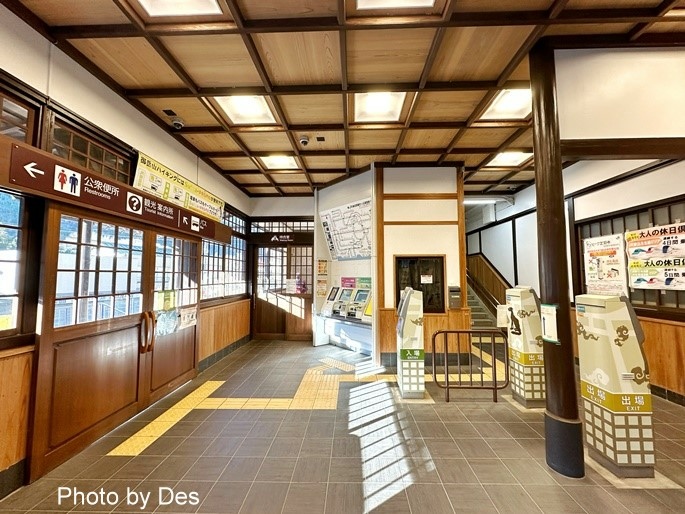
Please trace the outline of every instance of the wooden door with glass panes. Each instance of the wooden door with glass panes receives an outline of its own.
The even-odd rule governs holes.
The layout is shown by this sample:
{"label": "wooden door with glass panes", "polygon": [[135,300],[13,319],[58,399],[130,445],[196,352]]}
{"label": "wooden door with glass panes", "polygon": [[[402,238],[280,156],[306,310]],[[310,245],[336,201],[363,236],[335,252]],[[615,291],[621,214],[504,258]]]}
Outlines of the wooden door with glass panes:
{"label": "wooden door with glass panes", "polygon": [[283,245],[277,246],[265,245],[255,247],[254,257],[255,261],[253,295],[253,337],[257,339],[312,340],[311,310],[313,294],[313,249],[311,245]]}
{"label": "wooden door with glass panes", "polygon": [[[172,310],[183,306],[192,311],[197,302],[197,242],[173,237],[137,223],[59,204],[49,204],[43,246],[44,263],[42,281],[42,332],[37,341],[37,374],[30,470],[31,479],[41,476],[105,433],[142,410],[152,402],[195,375],[195,327],[172,327]],[[165,302],[155,306],[155,298],[173,299]],[[165,324],[161,333],[155,319],[161,319]]]}

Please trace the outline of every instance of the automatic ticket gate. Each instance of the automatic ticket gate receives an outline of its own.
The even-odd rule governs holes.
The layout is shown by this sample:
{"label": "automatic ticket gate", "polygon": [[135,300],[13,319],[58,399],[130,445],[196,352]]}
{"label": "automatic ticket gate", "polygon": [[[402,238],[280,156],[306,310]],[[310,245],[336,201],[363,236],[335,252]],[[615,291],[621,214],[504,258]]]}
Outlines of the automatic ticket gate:
{"label": "automatic ticket gate", "polygon": [[545,383],[542,334],[540,311],[540,301],[533,288],[526,286],[517,286],[506,290],[506,297],[508,328],[509,361],[512,396],[520,403],[526,407],[545,407]]}
{"label": "automatic ticket gate", "polygon": [[619,477],[654,477],[655,454],[653,438],[652,409],[648,367],[642,348],[644,335],[631,304],[626,297],[591,295],[578,295],[576,299],[577,334],[580,370],[582,405],[585,418],[585,438],[591,456]]}
{"label": "automatic ticket gate", "polygon": [[415,291],[410,286],[403,291],[398,308],[397,341],[397,373],[399,389],[403,398],[423,398],[425,390],[424,359],[425,357],[423,335],[423,297],[421,291]]}

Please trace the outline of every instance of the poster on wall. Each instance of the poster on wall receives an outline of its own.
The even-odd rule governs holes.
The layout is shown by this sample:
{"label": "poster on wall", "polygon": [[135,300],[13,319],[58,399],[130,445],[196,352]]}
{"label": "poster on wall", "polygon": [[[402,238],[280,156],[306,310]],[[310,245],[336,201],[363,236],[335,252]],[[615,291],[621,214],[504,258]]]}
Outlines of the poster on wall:
{"label": "poster on wall", "polygon": [[133,187],[163,199],[171,203],[203,215],[216,221],[222,221],[225,202],[219,198],[148,156],[139,152]]}
{"label": "poster on wall", "polygon": [[328,286],[328,282],[326,278],[317,278],[316,287],[316,294],[317,298],[325,298],[327,294]]}
{"label": "poster on wall", "polygon": [[625,233],[626,249],[628,260],[628,271],[629,287],[637,289],[685,290],[685,223],[680,223],[646,228]]}
{"label": "poster on wall", "polygon": [[371,258],[371,240],[372,228],[371,197],[362,200],[319,212],[323,230],[332,260],[343,260],[366,259]]}
{"label": "poster on wall", "polygon": [[627,281],[625,247],[623,234],[614,234],[584,239],[584,258],[585,282],[588,294],[609,295],[627,295]]}

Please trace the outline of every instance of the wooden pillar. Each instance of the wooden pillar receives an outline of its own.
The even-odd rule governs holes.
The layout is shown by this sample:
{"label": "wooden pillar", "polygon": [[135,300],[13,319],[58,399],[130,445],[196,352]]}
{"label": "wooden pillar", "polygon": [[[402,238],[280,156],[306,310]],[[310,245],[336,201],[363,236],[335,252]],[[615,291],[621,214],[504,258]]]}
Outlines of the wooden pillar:
{"label": "wooden pillar", "polygon": [[563,187],[561,150],[558,118],[557,113],[554,50],[543,40],[534,47],[529,55],[532,94],[535,161],[535,180],[537,208],[539,268],[541,303],[557,305],[557,329],[559,344],[545,342],[543,348],[545,367],[546,393],[545,431],[547,465],[567,477],[584,477],[582,426],[578,413],[575,370],[572,339],[565,229],[565,207]]}

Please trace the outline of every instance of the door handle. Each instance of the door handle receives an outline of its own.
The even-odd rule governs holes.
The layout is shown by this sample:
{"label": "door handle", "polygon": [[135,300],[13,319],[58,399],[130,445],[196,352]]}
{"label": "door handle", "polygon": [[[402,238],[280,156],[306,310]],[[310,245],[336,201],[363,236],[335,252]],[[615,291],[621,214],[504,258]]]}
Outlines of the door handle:
{"label": "door handle", "polygon": [[141,325],[139,330],[140,344],[140,353],[143,354],[147,352],[148,341],[149,337],[149,313],[146,311],[142,313],[142,318]]}
{"label": "door handle", "polygon": [[151,310],[148,314],[150,323],[149,324],[149,334],[148,341],[149,341],[146,352],[153,352],[156,339],[156,325],[157,321],[155,312]]}

